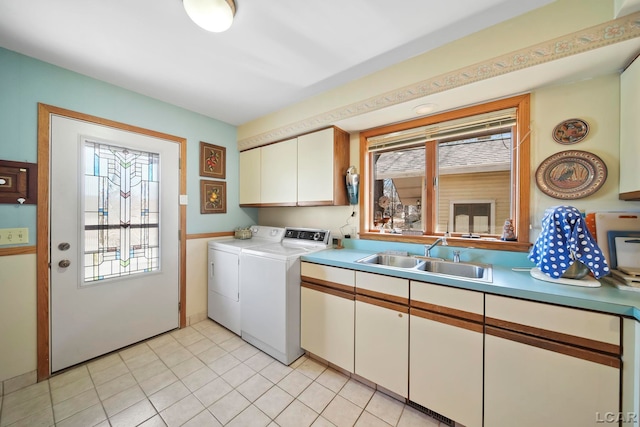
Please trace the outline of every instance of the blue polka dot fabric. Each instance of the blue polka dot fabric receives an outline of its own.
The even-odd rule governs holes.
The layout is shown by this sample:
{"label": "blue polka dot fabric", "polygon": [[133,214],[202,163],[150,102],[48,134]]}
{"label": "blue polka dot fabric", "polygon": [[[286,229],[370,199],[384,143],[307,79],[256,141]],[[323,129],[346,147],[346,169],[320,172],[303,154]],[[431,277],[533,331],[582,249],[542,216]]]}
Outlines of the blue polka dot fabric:
{"label": "blue polka dot fabric", "polygon": [[589,231],[585,221],[578,209],[570,206],[556,206],[546,209],[542,222],[542,230],[529,254],[529,259],[546,275],[555,279],[560,278],[569,267],[575,262],[570,255],[574,254],[575,258],[585,264],[597,279],[610,273],[607,262],[595,240]]}

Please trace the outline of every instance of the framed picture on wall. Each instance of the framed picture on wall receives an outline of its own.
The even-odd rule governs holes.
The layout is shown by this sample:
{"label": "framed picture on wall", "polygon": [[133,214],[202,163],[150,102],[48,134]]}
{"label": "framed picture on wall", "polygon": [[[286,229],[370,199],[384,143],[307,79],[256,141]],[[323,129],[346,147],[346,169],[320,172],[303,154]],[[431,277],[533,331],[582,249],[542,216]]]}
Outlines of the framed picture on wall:
{"label": "framed picture on wall", "polygon": [[226,179],[226,148],[203,142],[200,142],[200,176],[222,179]]}
{"label": "framed picture on wall", "polygon": [[203,214],[226,213],[226,182],[222,181],[204,180],[200,180],[200,203],[201,207],[200,212]]}

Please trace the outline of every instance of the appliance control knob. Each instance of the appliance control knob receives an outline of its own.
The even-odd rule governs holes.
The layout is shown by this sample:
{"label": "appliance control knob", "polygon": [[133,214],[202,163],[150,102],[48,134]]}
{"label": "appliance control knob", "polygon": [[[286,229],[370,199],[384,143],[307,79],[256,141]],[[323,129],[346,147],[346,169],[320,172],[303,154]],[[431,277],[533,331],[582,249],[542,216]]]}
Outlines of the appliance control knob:
{"label": "appliance control knob", "polygon": [[318,241],[320,238],[320,232],[316,232],[313,236],[313,240],[316,241]]}

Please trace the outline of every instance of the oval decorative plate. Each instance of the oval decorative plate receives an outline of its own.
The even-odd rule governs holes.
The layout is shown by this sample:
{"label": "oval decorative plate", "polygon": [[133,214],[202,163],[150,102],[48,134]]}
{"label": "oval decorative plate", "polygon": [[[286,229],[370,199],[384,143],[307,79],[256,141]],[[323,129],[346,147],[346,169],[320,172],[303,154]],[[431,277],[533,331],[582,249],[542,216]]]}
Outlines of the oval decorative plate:
{"label": "oval decorative plate", "polygon": [[538,167],[535,174],[538,187],[545,194],[558,199],[577,199],[589,196],[597,191],[605,183],[607,176],[607,169],[605,163],[597,156],[589,152],[574,150],[567,150],[553,155],[544,160]]}
{"label": "oval decorative plate", "polygon": [[561,144],[574,144],[584,139],[587,135],[589,131],[589,127],[587,123],[581,119],[573,118],[574,119],[569,119],[562,122],[555,127],[552,135],[555,141]]}

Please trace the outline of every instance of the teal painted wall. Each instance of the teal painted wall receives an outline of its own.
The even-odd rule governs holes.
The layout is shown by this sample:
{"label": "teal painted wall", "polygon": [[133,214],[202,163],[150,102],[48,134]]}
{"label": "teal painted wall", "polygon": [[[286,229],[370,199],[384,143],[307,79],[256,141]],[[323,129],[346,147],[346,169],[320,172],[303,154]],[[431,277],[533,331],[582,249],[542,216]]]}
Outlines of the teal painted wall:
{"label": "teal painted wall", "polygon": [[[229,124],[133,92],[5,49],[0,48],[0,159],[37,163],[37,103],[43,103],[180,137],[187,138],[187,190],[189,201],[187,208],[187,234],[234,230],[235,227],[257,223],[258,214],[257,209],[246,209],[238,207],[238,158],[236,128]],[[200,141],[226,147],[227,213],[201,215],[199,205],[199,182],[198,159]],[[30,246],[36,243],[36,205],[0,204],[0,228],[28,227]]]}

